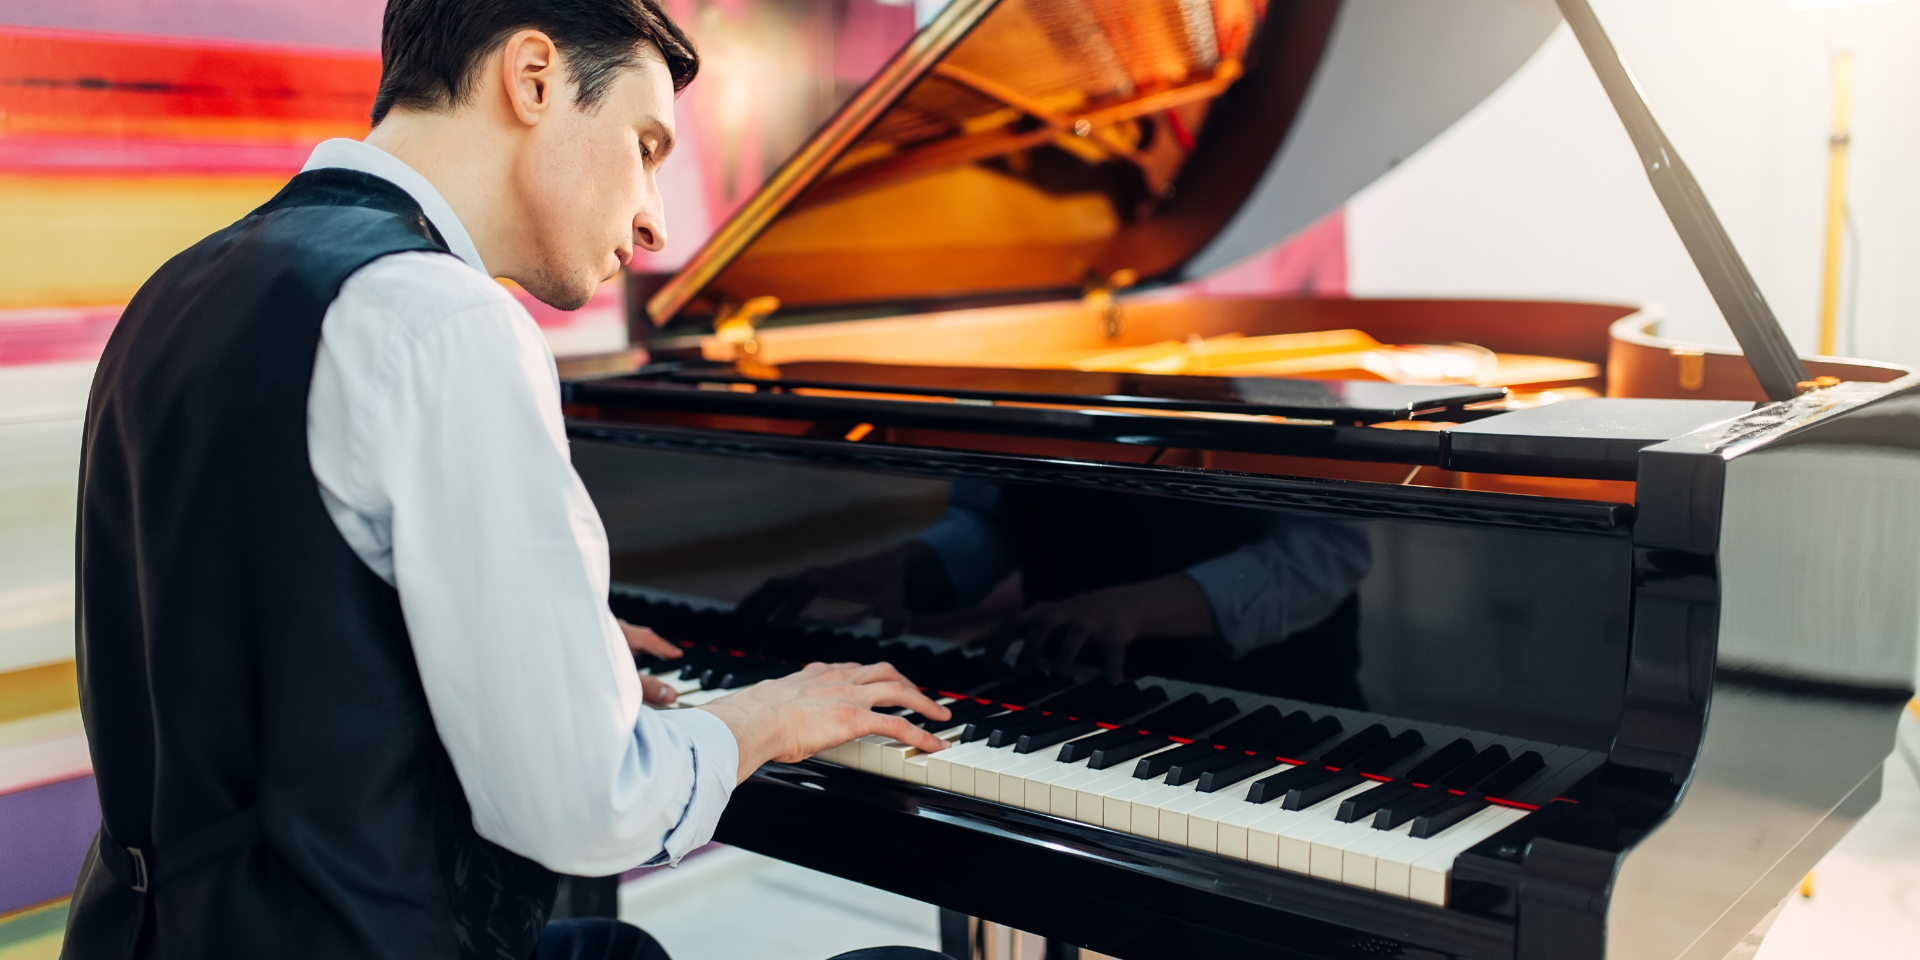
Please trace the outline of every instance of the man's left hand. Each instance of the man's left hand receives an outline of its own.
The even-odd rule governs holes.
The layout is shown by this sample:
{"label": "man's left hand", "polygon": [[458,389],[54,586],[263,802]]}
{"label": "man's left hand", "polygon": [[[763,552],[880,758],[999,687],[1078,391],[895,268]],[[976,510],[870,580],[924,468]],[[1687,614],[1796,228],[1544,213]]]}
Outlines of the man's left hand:
{"label": "man's left hand", "polygon": [[[629,647],[633,652],[648,654],[667,660],[680,659],[683,655],[681,648],[660,636],[649,628],[636,626],[620,620],[619,624]],[[642,672],[639,676],[645,702],[652,705],[661,706],[672,704],[677,698],[677,692],[666,682]]]}

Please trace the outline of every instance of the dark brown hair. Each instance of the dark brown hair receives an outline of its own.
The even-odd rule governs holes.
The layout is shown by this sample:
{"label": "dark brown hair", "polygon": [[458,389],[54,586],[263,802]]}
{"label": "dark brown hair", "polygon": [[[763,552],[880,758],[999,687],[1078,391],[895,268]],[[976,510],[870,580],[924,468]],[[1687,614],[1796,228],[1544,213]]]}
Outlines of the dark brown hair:
{"label": "dark brown hair", "polygon": [[595,108],[619,72],[639,62],[642,44],[650,43],[661,52],[677,92],[693,80],[700,62],[689,38],[656,0],[389,0],[383,19],[382,46],[383,74],[370,119],[377,126],[395,106],[428,111],[451,109],[469,100],[479,62],[517,31],[530,28],[546,33],[564,54],[581,108]]}

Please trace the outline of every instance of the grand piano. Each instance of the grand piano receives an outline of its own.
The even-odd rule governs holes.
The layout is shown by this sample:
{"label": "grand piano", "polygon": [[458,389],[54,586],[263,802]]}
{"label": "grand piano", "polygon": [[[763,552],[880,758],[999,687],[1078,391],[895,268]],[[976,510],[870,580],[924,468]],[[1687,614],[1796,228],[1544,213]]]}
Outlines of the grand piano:
{"label": "grand piano", "polygon": [[[889,660],[950,704],[952,722],[915,719],[955,744],[934,756],[876,738],[761,770],[734,794],[719,840],[1113,957],[1701,958],[1749,952],[1793,887],[1878,798],[1920,631],[1920,379],[1887,364],[1795,356],[1695,182],[1647,108],[1585,0],[954,0],[678,272],[634,284],[652,335],[646,368],[564,382],[569,434],[614,546],[615,611],[682,644],[684,661],[643,663],[696,703],[816,660]],[[1742,350],[1662,340],[1657,308],[1637,304],[1204,296],[1181,282],[1312,222],[1455,120],[1515,69],[1564,18],[1582,44]],[[1138,643],[1117,683],[1096,655],[1045,666],[995,626],[1037,602],[1172,574],[1205,588],[1219,635]],[[941,601],[919,603],[902,634],[858,604],[821,599],[796,620],[744,616],[736,607],[763,583],[919,543],[969,508],[994,582],[967,591],[949,553]],[[1318,589],[1334,610],[1296,615]]]}

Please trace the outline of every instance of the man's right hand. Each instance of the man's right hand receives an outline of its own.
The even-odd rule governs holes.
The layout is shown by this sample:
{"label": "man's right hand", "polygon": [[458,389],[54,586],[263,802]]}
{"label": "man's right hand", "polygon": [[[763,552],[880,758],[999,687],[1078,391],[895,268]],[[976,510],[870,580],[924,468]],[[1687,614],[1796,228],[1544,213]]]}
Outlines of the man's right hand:
{"label": "man's right hand", "polygon": [[829,748],[871,734],[882,734],[932,753],[945,748],[948,744],[900,716],[876,713],[873,708],[902,707],[936,719],[945,719],[952,714],[922,693],[890,664],[812,663],[793,675],[763,682],[698,707],[719,717],[729,727],[739,746],[738,780],[743,782],[766,761],[797,762]]}

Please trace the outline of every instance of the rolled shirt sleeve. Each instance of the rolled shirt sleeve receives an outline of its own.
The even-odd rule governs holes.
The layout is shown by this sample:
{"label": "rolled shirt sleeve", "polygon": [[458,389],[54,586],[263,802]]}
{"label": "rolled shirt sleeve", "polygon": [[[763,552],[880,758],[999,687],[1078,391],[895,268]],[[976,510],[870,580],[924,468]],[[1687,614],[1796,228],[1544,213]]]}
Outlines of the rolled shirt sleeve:
{"label": "rolled shirt sleeve", "polygon": [[1355,590],[1371,569],[1371,552],[1364,524],[1275,512],[1267,518],[1265,534],[1248,545],[1191,566],[1184,572],[1201,587],[1214,611],[1222,640],[1232,656],[1238,657],[1282,641],[1325,620]]}
{"label": "rolled shirt sleeve", "polygon": [[313,461],[330,511],[358,554],[396,587],[435,725],[466,793],[478,834],[559,872],[596,877],[681,856],[710,838],[735,782],[738,748],[723,722],[701,711],[647,709],[623,634],[609,610],[609,547],[596,510],[571,466],[553,361],[540,330],[503,289],[450,257],[404,253],[378,261],[348,280],[328,314],[309,412]]}

